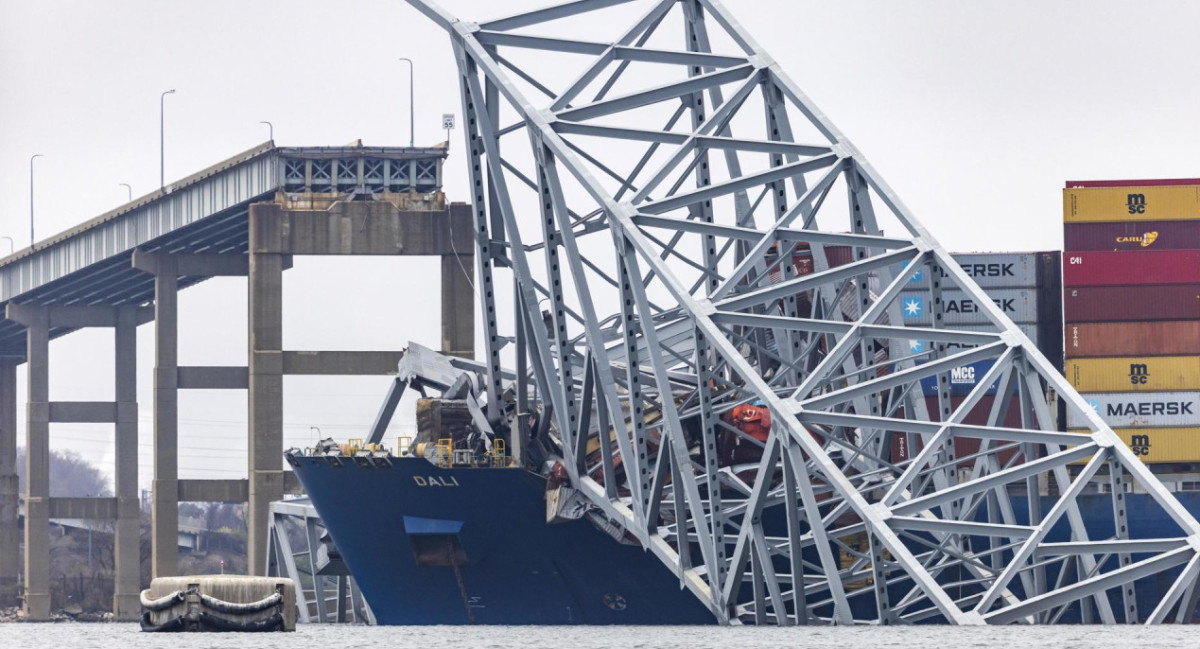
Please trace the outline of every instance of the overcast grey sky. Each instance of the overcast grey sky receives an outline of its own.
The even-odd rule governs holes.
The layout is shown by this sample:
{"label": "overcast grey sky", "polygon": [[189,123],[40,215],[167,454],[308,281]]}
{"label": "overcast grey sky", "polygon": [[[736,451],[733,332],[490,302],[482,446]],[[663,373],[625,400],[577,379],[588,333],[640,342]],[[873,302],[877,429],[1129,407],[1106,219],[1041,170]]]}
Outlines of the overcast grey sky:
{"label": "overcast grey sky", "polygon": [[[1181,1],[863,1],[725,0],[728,8],[868,158],[942,243],[954,250],[1035,250],[1061,247],[1061,192],[1065,179],[1200,177],[1200,3]],[[416,144],[441,142],[440,114],[458,111],[457,82],[447,37],[401,0],[116,2],[0,0],[0,233],[28,245],[29,155],[39,153],[36,194],[38,238],[73,226],[125,202],[124,181],[139,195],[158,186],[159,92],[175,88],[167,103],[167,180],[186,175],[265,140],[270,119],[279,145],[339,145],[360,138],[372,146],[408,143],[408,72],[397,56],[416,60]],[[437,262],[417,259],[301,259],[285,276],[285,346],[290,349],[382,349],[402,347],[409,338],[438,345],[437,292],[426,288]],[[181,404],[182,477],[244,477],[245,395],[185,394]],[[181,364],[245,363],[245,280],[222,279],[188,290],[181,299]],[[348,437],[372,418],[388,379],[287,379],[285,399],[287,444],[307,444],[314,424],[326,435]],[[110,331],[85,331],[52,344],[52,399],[110,399],[112,367]],[[150,480],[152,328],[139,331],[139,391],[142,425],[141,483]],[[76,450],[111,465],[111,434],[106,426],[54,425],[51,445]],[[442,6],[464,19],[480,20],[546,2],[445,0]],[[445,187],[450,200],[465,200],[461,131],[453,136]]]}

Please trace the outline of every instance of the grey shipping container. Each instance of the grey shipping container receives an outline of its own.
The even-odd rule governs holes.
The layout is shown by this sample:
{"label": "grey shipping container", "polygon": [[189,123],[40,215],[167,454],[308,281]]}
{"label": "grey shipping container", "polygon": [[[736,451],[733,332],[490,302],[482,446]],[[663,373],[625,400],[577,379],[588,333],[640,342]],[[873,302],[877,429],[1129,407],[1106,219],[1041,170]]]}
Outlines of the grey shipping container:
{"label": "grey shipping container", "polygon": [[[1081,395],[1111,428],[1176,427],[1200,425],[1200,392],[1188,391],[1173,392],[1150,392],[1090,393]],[[1083,416],[1072,409],[1068,411],[1068,428],[1083,428],[1087,426]]]}
{"label": "grey shipping container", "polygon": [[[1003,289],[984,289],[987,294],[1009,319],[1019,324],[1037,323],[1039,311],[1039,288],[1007,288]],[[974,299],[959,290],[947,290],[942,292],[942,305],[943,321],[947,326],[956,325],[989,324],[990,322]],[[934,306],[930,302],[932,293],[927,290],[902,291],[899,299],[904,325],[931,325]]]}
{"label": "grey shipping container", "polygon": [[[982,288],[1030,288],[1045,285],[1047,278],[1047,271],[1058,266],[1061,258],[1057,252],[1035,252],[1031,253],[953,253],[953,257],[968,275]],[[930,270],[926,266],[910,279],[906,288],[926,288],[930,286]]]}

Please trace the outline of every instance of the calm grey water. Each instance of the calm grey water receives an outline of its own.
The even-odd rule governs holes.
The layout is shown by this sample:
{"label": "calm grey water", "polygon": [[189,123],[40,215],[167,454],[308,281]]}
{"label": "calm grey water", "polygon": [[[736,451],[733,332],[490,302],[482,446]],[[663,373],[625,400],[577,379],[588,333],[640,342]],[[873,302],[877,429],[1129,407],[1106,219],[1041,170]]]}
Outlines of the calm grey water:
{"label": "calm grey water", "polygon": [[884,647],[902,649],[969,649],[978,647],[1024,649],[1067,649],[1105,646],[1114,649],[1200,649],[1200,628],[1187,626],[1137,627],[989,627],[968,629],[945,627],[773,628],[665,627],[374,627],[301,625],[295,634],[144,634],[133,624],[0,624],[0,649],[208,649],[266,649],[271,648],[308,649],[406,648],[429,649],[451,646],[472,649],[598,649],[612,647],[623,649],[655,648],[676,649],[754,649],[780,647],[800,647],[806,649],[871,649]]}

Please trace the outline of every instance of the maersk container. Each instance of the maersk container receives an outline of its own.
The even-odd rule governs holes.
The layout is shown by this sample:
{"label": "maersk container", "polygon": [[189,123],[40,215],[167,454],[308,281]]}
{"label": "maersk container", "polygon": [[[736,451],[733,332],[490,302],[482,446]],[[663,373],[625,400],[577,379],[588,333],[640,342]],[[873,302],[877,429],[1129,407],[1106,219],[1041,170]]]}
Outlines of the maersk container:
{"label": "maersk container", "polygon": [[1099,251],[1066,252],[1063,259],[1063,284],[1067,287],[1090,286],[1157,285],[1200,283],[1200,250],[1175,250],[1153,251],[1142,250],[1121,252]]}
{"label": "maersk container", "polygon": [[[994,360],[985,360],[954,368],[938,376],[945,376],[951,396],[966,396],[983,380],[986,374],[994,364]],[[938,393],[938,377],[927,377],[921,379],[921,385],[922,393],[927,397],[936,397]],[[995,395],[999,376],[996,381],[986,388],[985,395]]]}
{"label": "maersk container", "polygon": [[[1039,298],[1038,289],[1022,289],[992,289],[984,291],[1009,319],[1017,323],[1037,323]],[[955,325],[977,325],[990,323],[979,304],[961,290],[945,290],[941,294],[943,321],[949,328]],[[911,290],[902,292],[899,298],[904,325],[930,325],[932,321],[931,293],[926,290]]]}
{"label": "maersk container", "polygon": [[1185,320],[1200,318],[1200,284],[1182,284],[1178,285],[1098,287],[1076,287],[1063,289],[1063,313],[1066,323],[1130,321]]}
{"label": "maersk container", "polygon": [[1200,320],[1180,321],[1077,323],[1067,324],[1065,328],[1066,352],[1067,357],[1148,356],[1200,355]]}
{"label": "maersk container", "polygon": [[1164,185],[1068,187],[1063,193],[1063,208],[1064,222],[1112,222],[1138,220],[1200,220],[1200,184],[1192,180],[1193,184]]}
{"label": "maersk container", "polygon": [[[1103,393],[1085,393],[1081,395],[1108,426],[1114,428],[1200,426],[1200,392],[1194,391],[1174,392],[1133,393],[1125,392]],[[1067,424],[1071,428],[1083,428],[1088,425],[1083,415],[1069,408]]]}
{"label": "maersk container", "polygon": [[1064,249],[1068,251],[1128,251],[1147,250],[1200,249],[1200,221],[1128,221],[1124,222],[1082,223],[1069,223],[1064,225]]}
{"label": "maersk container", "polygon": [[[911,353],[918,353],[933,349],[933,343],[921,337],[919,333],[921,329],[929,328],[926,326],[914,326],[914,338],[909,341]],[[1036,345],[1039,345],[1041,325],[1032,323],[1017,323],[1017,327]],[[991,325],[961,325],[945,327],[947,329],[979,333],[996,333],[996,328]],[[946,352],[951,353],[956,353],[979,346],[975,344],[946,343]]]}
{"label": "maersk container", "polygon": [[[1189,463],[1200,462],[1200,429],[1193,427],[1169,427],[1167,428],[1122,428],[1113,430],[1143,463]],[[1080,429],[1071,432],[1085,432]]]}
{"label": "maersk container", "polygon": [[1200,356],[1162,356],[1156,357],[1077,358],[1067,360],[1065,364],[1065,376],[1079,392],[1148,392],[1200,390]]}
{"label": "maersk container", "polygon": [[[953,253],[953,258],[972,279],[982,288],[1030,288],[1043,285],[1046,269],[1056,267],[1059,257],[1059,252],[1032,252],[1030,253]],[[929,267],[924,267],[909,279],[907,288],[930,288]],[[939,268],[938,273],[943,278],[945,272]]]}

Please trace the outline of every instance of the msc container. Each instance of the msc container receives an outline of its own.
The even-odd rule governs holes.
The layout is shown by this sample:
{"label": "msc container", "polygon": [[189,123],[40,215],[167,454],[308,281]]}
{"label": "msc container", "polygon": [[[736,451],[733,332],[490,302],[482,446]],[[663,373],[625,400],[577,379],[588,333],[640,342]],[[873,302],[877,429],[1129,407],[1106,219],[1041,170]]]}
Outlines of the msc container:
{"label": "msc container", "polygon": [[[1200,391],[1185,392],[1119,393],[1086,393],[1082,395],[1092,408],[1110,428],[1200,426]],[[1069,408],[1067,423],[1069,428],[1085,428],[1088,424],[1082,415]]]}
{"label": "msc container", "polygon": [[[895,463],[909,459],[919,453],[923,446],[920,437],[916,435],[908,436],[902,433],[893,433],[891,440],[891,461]],[[994,403],[994,396],[984,396],[961,422],[970,425],[986,425],[989,416]],[[963,458],[979,452],[981,439],[966,437],[954,437],[954,450],[956,457]],[[1014,405],[1015,399],[1012,399],[1005,413],[999,419],[1001,427],[1021,428],[1020,409]],[[926,406],[932,419],[939,419],[937,398],[926,398]],[[999,453],[999,461],[1004,464],[1016,453],[1016,449],[1007,449]],[[966,397],[951,397],[951,409],[956,409]],[[973,460],[966,460],[965,466],[973,465]],[[910,448],[910,438],[915,449]]]}
{"label": "msc container", "polygon": [[[1038,321],[1039,290],[1031,288],[1021,289],[990,289],[985,292],[1010,320],[1019,323],[1033,323]],[[981,325],[990,323],[978,303],[961,290],[948,290],[941,292],[943,321],[947,326],[960,325]],[[932,321],[932,310],[929,291],[911,290],[901,292],[900,301],[903,322],[906,326],[917,325],[930,325]]]}
{"label": "msc container", "polygon": [[1125,221],[1127,222],[1069,223],[1064,225],[1064,249],[1068,251],[1125,251],[1148,250],[1200,249],[1200,221]]}
{"label": "msc container", "polygon": [[1066,377],[1079,392],[1149,392],[1195,390],[1200,389],[1200,356],[1164,356],[1158,357],[1079,358],[1066,360]]}
{"label": "msc container", "polygon": [[1142,356],[1200,355],[1200,320],[1182,321],[1075,323],[1065,325],[1066,355],[1070,357]]}
{"label": "msc container", "polygon": [[[1058,265],[1060,253],[1052,252],[1012,253],[953,253],[953,258],[972,279],[982,288],[1030,288],[1044,285],[1048,269],[1054,275],[1053,271]],[[928,267],[923,267],[909,279],[908,288],[928,288],[930,284]],[[939,277],[944,277],[945,272],[939,268],[938,273]]]}
{"label": "msc container", "polygon": [[1090,286],[1150,285],[1185,284],[1200,283],[1200,250],[1175,250],[1153,251],[1142,250],[1121,252],[1101,251],[1066,252],[1063,259],[1063,284],[1067,287]]}
{"label": "msc container", "polygon": [[1064,190],[1063,197],[1064,223],[1145,220],[1200,220],[1200,183],[1179,185],[1079,187],[1070,187]]}
{"label": "msc container", "polygon": [[1170,428],[1122,428],[1113,430],[1143,463],[1185,463],[1200,462],[1200,429],[1193,427],[1174,427]]}
{"label": "msc container", "polygon": [[1063,314],[1066,323],[1093,322],[1183,320],[1200,318],[1200,284],[1177,285],[1106,287],[1076,287],[1063,289]]}

